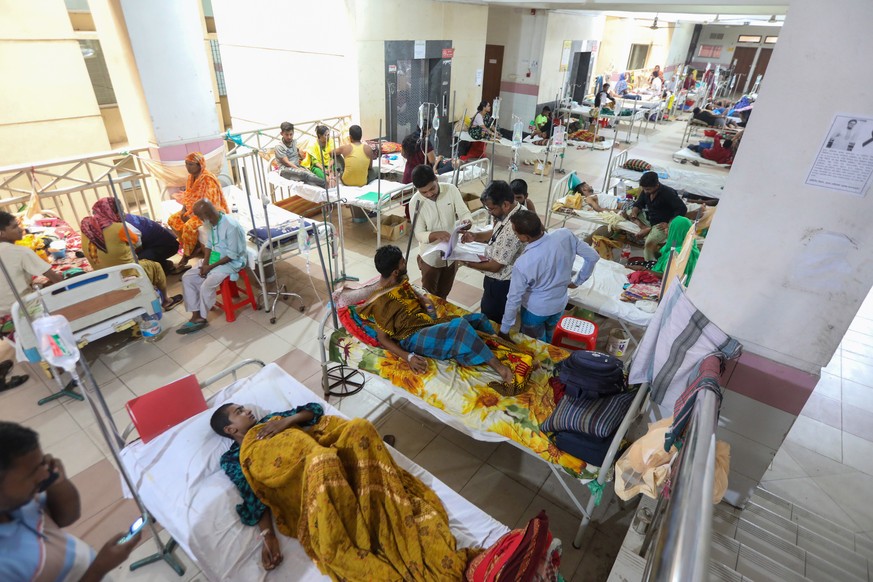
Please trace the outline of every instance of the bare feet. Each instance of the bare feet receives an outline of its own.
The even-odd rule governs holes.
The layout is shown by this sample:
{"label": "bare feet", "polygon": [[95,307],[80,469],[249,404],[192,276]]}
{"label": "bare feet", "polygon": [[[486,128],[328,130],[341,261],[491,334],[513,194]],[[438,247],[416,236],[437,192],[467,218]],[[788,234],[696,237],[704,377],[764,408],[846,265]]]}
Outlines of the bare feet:
{"label": "bare feet", "polygon": [[503,383],[509,386],[514,386],[514,375],[511,369],[507,366],[503,364],[498,361],[494,364],[491,364],[492,368],[499,374]]}

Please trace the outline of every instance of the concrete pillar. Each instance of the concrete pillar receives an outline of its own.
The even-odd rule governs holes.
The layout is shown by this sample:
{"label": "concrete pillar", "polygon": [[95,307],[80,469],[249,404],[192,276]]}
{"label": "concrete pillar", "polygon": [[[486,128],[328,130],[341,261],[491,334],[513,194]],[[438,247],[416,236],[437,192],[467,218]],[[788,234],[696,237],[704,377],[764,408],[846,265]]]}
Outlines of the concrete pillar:
{"label": "concrete pillar", "polygon": [[[190,151],[209,151],[224,143],[218,136],[221,131],[215,104],[217,100],[213,92],[211,66],[204,47],[205,33],[201,6],[198,0],[100,0],[94,4],[104,3],[103,17],[116,20],[121,46],[125,29],[136,70],[128,75],[135,87],[137,77],[148,113],[151,127],[148,138],[155,149],[151,154],[165,160],[180,160]],[[141,116],[143,104],[132,97],[128,101],[130,116]],[[122,55],[122,59],[130,61],[130,56]],[[135,142],[128,129],[131,144]]]}
{"label": "concrete pillar", "polygon": [[[873,118],[873,78],[865,74],[866,55],[873,54],[873,38],[869,33],[873,7],[869,0],[834,0],[825,11],[817,0],[792,0],[745,136],[689,290],[690,297],[702,311],[745,346],[745,354],[729,373],[720,436],[733,444],[730,502],[743,505],[751,487],[757,484],[818,380],[821,368],[827,365],[873,282],[873,230],[869,227],[873,212],[873,195],[855,196],[834,190],[806,185],[805,181],[837,113]],[[827,81],[816,84],[812,79],[851,79],[851,89],[828,97]],[[863,125],[869,139],[873,120]]]}

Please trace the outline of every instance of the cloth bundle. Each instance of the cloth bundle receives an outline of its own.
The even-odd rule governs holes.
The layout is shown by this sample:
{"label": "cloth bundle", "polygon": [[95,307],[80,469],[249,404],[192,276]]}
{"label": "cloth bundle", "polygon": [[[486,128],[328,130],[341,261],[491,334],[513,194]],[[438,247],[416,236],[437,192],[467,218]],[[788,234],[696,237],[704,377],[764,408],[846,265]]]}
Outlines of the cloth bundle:
{"label": "cloth bundle", "polygon": [[640,283],[634,283],[622,292],[620,299],[626,302],[635,302],[641,300],[658,301],[661,287],[660,284]]}

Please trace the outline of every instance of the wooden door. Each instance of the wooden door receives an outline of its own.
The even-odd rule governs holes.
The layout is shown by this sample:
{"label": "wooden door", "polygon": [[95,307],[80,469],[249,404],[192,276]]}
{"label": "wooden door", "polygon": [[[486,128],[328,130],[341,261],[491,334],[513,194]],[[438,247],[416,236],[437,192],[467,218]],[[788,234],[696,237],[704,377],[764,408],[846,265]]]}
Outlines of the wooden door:
{"label": "wooden door", "polygon": [[735,47],[734,56],[732,63],[734,67],[734,74],[737,78],[735,86],[735,90],[739,92],[744,92],[749,79],[754,61],[758,48],[756,47]]}
{"label": "wooden door", "polygon": [[754,71],[750,76],[750,81],[749,88],[751,88],[755,81],[758,75],[764,76],[771,57],[773,50],[772,48],[761,48]]}
{"label": "wooden door", "polygon": [[491,101],[500,94],[504,50],[504,46],[486,44],[485,49],[485,56],[483,68],[482,100]]}

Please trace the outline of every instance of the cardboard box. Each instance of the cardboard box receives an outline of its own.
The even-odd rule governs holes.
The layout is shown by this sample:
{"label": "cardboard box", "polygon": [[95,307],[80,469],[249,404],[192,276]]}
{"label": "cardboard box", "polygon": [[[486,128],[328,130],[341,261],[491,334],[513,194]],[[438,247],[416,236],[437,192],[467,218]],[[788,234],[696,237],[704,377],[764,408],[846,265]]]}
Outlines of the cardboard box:
{"label": "cardboard box", "polygon": [[538,160],[535,164],[534,173],[536,175],[548,176],[552,169],[552,162],[546,162],[544,168],[542,160]]}
{"label": "cardboard box", "polygon": [[404,216],[389,215],[383,217],[381,223],[381,238],[388,241],[394,241],[399,239],[406,233],[409,228],[409,223]]}
{"label": "cardboard box", "polygon": [[478,195],[467,193],[469,194],[463,194],[463,199],[466,204],[468,208],[471,212],[479,209],[483,207],[483,205]]}

